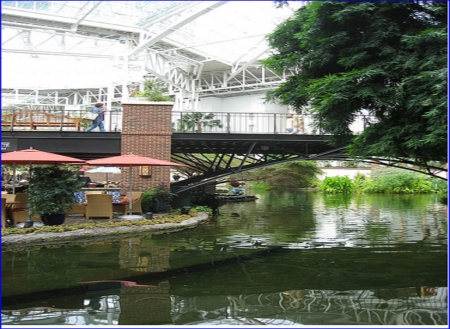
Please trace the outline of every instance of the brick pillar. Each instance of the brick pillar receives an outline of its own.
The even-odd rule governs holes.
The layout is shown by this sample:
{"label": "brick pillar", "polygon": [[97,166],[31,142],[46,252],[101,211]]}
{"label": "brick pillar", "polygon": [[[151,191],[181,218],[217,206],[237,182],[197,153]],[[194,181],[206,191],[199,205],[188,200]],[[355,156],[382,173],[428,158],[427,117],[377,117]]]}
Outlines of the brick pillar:
{"label": "brick pillar", "polygon": [[[173,102],[155,102],[131,100],[122,101],[123,115],[121,139],[121,154],[132,154],[170,161],[171,159],[171,137],[172,133],[171,114],[173,106]],[[168,189],[170,188],[170,167],[163,166],[151,167],[151,177],[139,176],[139,167],[132,167],[132,187],[134,191],[145,191],[155,187],[159,187],[163,186]],[[122,167],[121,180],[121,194],[126,194],[129,190],[129,169]]]}

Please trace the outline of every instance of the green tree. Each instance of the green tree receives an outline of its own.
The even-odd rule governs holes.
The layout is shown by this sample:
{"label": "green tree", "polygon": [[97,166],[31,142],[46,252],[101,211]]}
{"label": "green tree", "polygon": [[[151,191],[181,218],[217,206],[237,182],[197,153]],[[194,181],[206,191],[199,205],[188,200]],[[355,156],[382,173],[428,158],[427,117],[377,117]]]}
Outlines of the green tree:
{"label": "green tree", "polygon": [[[410,159],[423,166],[431,160],[447,162],[447,2],[311,2],[297,11],[293,17],[280,25],[267,39],[274,51],[267,60],[263,61],[264,65],[279,72],[286,70],[294,73],[278,88],[267,95],[268,100],[278,100],[299,110],[307,111],[313,116],[316,127],[333,136],[331,142],[337,146],[349,145],[348,152],[354,156],[378,156]],[[359,113],[368,113],[376,119],[359,136],[353,136],[349,127]]]}
{"label": "green tree", "polygon": [[314,161],[291,161],[293,162],[288,162],[265,167],[260,169],[256,169],[246,172],[241,173],[240,180],[249,181],[258,181],[263,182],[267,185],[272,186],[280,186],[294,188],[302,188],[315,186],[317,180],[316,176],[322,173],[322,171]]}

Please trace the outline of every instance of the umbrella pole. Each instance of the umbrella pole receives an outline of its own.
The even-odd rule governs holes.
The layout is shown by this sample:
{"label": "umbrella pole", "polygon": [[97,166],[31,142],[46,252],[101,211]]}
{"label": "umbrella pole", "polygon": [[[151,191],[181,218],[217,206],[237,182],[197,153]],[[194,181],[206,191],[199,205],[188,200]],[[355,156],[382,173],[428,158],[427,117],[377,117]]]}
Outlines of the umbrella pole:
{"label": "umbrella pole", "polygon": [[130,164],[129,175],[129,182],[130,186],[129,193],[129,215],[132,215],[132,167]]}
{"label": "umbrella pole", "polygon": [[14,163],[13,166],[13,173],[12,188],[12,194],[15,194],[15,187],[16,171],[16,163]]}

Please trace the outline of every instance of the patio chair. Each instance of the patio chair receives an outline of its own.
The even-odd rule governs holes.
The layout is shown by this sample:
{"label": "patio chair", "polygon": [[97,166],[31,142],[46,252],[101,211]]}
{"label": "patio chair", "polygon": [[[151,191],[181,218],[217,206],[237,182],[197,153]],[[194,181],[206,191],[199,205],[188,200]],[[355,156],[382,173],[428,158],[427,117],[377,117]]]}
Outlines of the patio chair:
{"label": "patio chair", "polygon": [[[141,205],[143,192],[132,192],[132,210],[133,214],[142,214],[142,207]],[[122,198],[119,203],[115,203],[113,206],[113,211],[125,214],[128,214],[129,210],[129,194]]]}
{"label": "patio chair", "polygon": [[85,215],[86,219],[90,219],[92,217],[108,217],[111,221],[113,217],[113,212],[112,195],[108,194],[89,194],[85,196],[87,201],[86,208],[86,213]]}
{"label": "patio chair", "polygon": [[85,216],[86,212],[86,204],[80,203],[75,203],[71,210],[69,210],[67,214],[70,215],[81,215]]}
{"label": "patio chair", "polygon": [[3,229],[4,228],[6,227],[6,198],[2,198],[2,225],[1,223]]}
{"label": "patio chair", "polygon": [[18,193],[13,195],[15,196],[14,201],[19,202],[19,203],[12,205],[11,210],[12,224],[14,225],[20,222],[24,222],[28,217],[29,219],[29,213],[27,207],[28,198],[28,194],[26,193]]}

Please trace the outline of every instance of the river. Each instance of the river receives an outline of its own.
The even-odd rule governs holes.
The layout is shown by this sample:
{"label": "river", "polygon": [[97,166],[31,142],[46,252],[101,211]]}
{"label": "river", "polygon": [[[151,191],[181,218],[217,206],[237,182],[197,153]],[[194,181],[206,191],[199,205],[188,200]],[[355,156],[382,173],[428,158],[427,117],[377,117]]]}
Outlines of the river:
{"label": "river", "polygon": [[259,199],[253,202],[231,203],[221,206],[219,216],[196,228],[176,233],[147,236],[96,243],[2,250],[2,325],[197,325],[208,326],[267,325],[276,326],[299,325],[306,326],[335,325],[435,325],[447,327],[447,206],[438,203],[435,195],[369,195],[331,196],[297,190],[273,191],[254,193]]}

